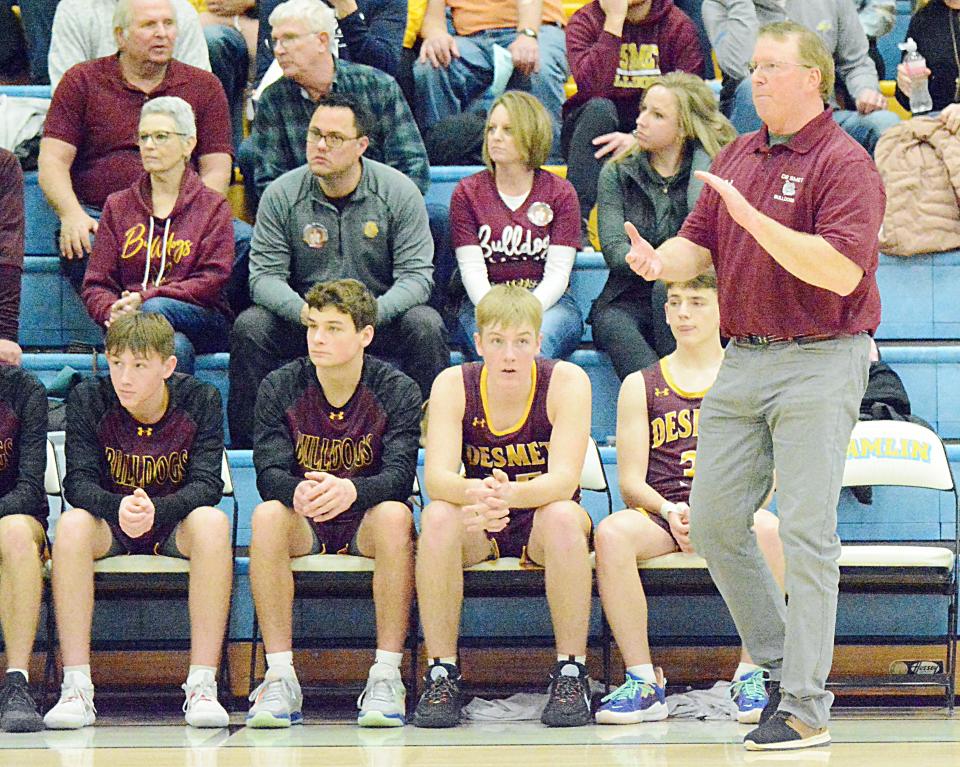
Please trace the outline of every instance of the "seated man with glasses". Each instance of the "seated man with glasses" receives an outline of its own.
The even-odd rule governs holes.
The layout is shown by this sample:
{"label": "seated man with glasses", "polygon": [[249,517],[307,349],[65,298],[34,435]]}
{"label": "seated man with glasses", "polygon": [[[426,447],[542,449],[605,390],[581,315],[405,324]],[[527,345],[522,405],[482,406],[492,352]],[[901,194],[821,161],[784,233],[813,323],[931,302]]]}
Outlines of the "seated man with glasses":
{"label": "seated man with glasses", "polygon": [[399,360],[404,371],[417,383],[424,397],[428,396],[434,377],[450,363],[443,323],[438,313],[426,304],[433,282],[433,247],[424,200],[412,181],[396,170],[364,156],[370,144],[370,117],[354,98],[334,92],[320,99],[303,136],[307,164],[281,176],[268,187],[258,212],[250,260],[250,290],[254,305],[238,316],[231,335],[229,421],[233,447],[250,447],[257,387],[269,372],[306,353],[306,340],[302,326],[307,324],[308,309],[304,296],[315,283],[354,277],[377,297],[376,333],[368,351]]}
{"label": "seated man with glasses", "polygon": [[429,168],[425,149],[412,114],[395,80],[384,72],[365,65],[336,59],[337,18],[333,9],[316,0],[287,0],[276,7],[270,15],[272,47],[285,76],[265,89],[259,101],[251,137],[240,151],[240,164],[246,184],[248,201],[258,201],[270,183],[284,173],[304,164],[307,160],[304,139],[318,101],[329,93],[349,94],[370,114],[368,157],[405,173],[423,193],[429,187]]}

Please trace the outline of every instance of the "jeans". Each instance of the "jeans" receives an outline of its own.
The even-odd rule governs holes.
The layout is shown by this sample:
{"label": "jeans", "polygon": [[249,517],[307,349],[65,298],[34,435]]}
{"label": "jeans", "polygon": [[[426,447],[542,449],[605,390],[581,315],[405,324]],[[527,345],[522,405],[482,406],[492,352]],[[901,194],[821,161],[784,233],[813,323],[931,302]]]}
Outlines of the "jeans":
{"label": "jeans", "polygon": [[142,304],[140,312],[164,315],[174,329],[174,353],[177,358],[176,371],[192,375],[195,368],[195,358],[197,353],[203,354],[228,351],[229,322],[219,311],[175,299],[157,296],[149,299]]}
{"label": "jeans", "polygon": [[21,22],[27,44],[31,80],[32,84],[49,84],[48,58],[53,20],[59,0],[20,0]]}
{"label": "jeans", "polygon": [[[850,110],[835,110],[833,114],[834,119],[843,129],[872,155],[876,144],[883,132],[900,122],[900,117],[888,110],[879,110],[866,115]],[[761,121],[753,104],[751,79],[745,78],[738,87],[735,94],[732,112],[730,119],[737,131],[742,134],[760,129]]]}
{"label": "jeans", "polygon": [[237,152],[243,137],[243,127],[242,122],[245,90],[248,77],[249,58],[245,38],[235,29],[221,25],[211,25],[203,28],[208,49],[212,73],[216,76],[223,86],[228,101],[231,123],[234,151]]}
{"label": "jeans", "polygon": [[[516,39],[517,33],[515,29],[490,29],[467,36],[455,37],[461,57],[453,60],[449,67],[434,68],[429,62],[415,62],[413,70],[417,97],[413,105],[415,115],[420,128],[424,132],[441,120],[471,109],[486,112],[491,101],[488,90],[493,81],[493,46],[496,44],[506,48]],[[564,85],[569,73],[565,50],[565,38],[562,28],[551,25],[543,25],[539,32],[540,72],[527,77],[514,72],[506,88],[528,91],[542,102],[552,119],[553,141],[549,161],[553,163],[562,162],[560,147],[561,108],[565,98]]]}
{"label": "jeans", "polygon": [[[583,318],[575,301],[569,293],[565,293],[555,304],[544,312],[541,328],[543,338],[541,346],[541,355],[551,359],[564,359],[571,355],[578,347],[583,333]],[[475,307],[469,299],[465,299],[458,316],[457,340],[467,359],[476,360],[478,356],[474,343],[474,335],[477,331],[475,316]]]}

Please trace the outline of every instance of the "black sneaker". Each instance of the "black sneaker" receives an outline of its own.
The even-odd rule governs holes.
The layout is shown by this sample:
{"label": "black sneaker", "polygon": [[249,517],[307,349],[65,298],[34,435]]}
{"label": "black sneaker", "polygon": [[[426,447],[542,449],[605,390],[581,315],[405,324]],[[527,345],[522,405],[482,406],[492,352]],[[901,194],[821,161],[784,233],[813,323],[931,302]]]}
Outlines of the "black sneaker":
{"label": "black sneaker", "polygon": [[781,699],[780,681],[769,680],[767,684],[767,690],[768,700],[761,713],[758,722],[759,725],[763,725],[778,709]]}
{"label": "black sneaker", "polygon": [[565,661],[559,661],[551,674],[551,680],[548,689],[548,701],[541,717],[542,724],[553,727],[569,727],[586,725],[592,721],[590,679],[586,667],[572,659]]}
{"label": "black sneaker", "polygon": [[17,671],[7,673],[3,686],[0,690],[0,729],[6,732],[35,732],[44,729],[43,721],[38,713],[36,704],[31,695],[27,681],[23,674]]}
{"label": "black sneaker", "polygon": [[774,750],[778,751],[798,749],[829,744],[831,739],[827,727],[815,728],[811,727],[795,716],[785,711],[777,711],[762,725],[746,735],[744,739],[745,748],[751,751]]}
{"label": "black sneaker", "polygon": [[413,720],[415,726],[423,728],[445,728],[454,727],[459,724],[462,704],[462,694],[460,686],[461,676],[459,669],[455,665],[437,663],[430,665],[424,678],[425,688],[418,702]]}

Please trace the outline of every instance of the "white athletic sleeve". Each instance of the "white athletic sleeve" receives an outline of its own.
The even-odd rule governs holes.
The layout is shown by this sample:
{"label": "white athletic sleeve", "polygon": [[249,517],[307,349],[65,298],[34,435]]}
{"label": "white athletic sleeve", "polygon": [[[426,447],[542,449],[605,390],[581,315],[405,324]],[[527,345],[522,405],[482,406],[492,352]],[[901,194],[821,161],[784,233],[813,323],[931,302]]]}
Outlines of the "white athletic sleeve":
{"label": "white athletic sleeve", "polygon": [[548,248],[543,278],[532,292],[540,301],[545,311],[556,303],[567,289],[576,254],[576,249],[570,246],[550,245]]}
{"label": "white athletic sleeve", "polygon": [[480,245],[467,245],[456,248],[455,253],[460,273],[462,283],[471,302],[476,305],[491,288],[482,251]]}

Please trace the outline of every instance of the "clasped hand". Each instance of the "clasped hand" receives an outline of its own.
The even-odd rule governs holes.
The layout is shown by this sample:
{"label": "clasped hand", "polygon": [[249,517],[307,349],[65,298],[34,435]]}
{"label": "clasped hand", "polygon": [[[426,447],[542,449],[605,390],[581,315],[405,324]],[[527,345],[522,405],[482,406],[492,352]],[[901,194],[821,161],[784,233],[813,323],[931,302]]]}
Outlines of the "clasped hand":
{"label": "clasped hand", "polygon": [[295,512],[318,523],[331,520],[350,508],[357,499],[356,487],[349,479],[339,478],[325,472],[311,472],[306,473],[303,480],[296,487],[293,499],[293,507]]}
{"label": "clasped hand", "polygon": [[132,494],[124,497],[120,502],[119,511],[119,524],[122,531],[131,538],[138,538],[149,532],[153,528],[155,519],[155,507],[153,502],[142,488],[136,488]]}
{"label": "clasped hand", "polygon": [[480,485],[467,490],[467,494],[473,502],[462,508],[464,525],[469,532],[479,531],[498,532],[506,528],[509,522],[510,509],[508,499],[511,484],[508,477],[501,469],[494,469],[491,475],[483,479]]}

